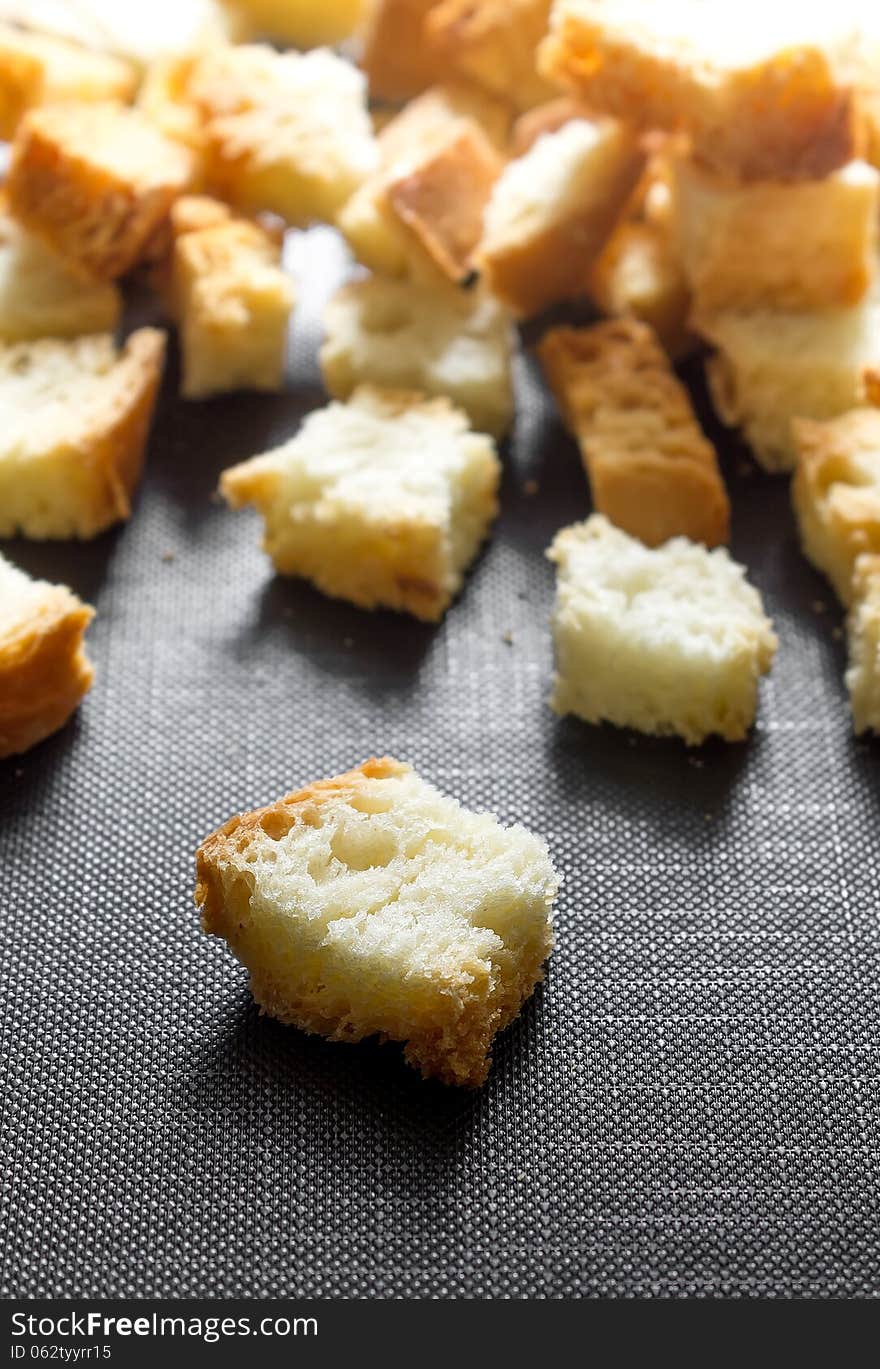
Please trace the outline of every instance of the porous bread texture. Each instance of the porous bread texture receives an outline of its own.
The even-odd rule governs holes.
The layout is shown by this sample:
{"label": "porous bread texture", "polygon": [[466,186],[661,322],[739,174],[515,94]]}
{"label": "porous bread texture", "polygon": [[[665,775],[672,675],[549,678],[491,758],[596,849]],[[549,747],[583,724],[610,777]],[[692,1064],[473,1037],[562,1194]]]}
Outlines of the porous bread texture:
{"label": "porous bread texture", "polygon": [[785,185],[765,182],[738,185],[707,171],[689,159],[674,160],[674,229],[678,253],[698,312],[757,308],[803,310],[851,305],[862,299],[876,276],[880,203],[880,173],[863,162],[853,162],[824,179]]}
{"label": "porous bread texture", "polygon": [[94,672],[83,645],[84,632],[95,614],[66,587],[33,580],[0,554],[0,758],[23,752],[63,726],[91,686]]}
{"label": "porous bread texture", "polygon": [[353,33],[369,4],[369,0],[291,0],[223,0],[234,19],[236,38],[269,38],[276,42],[300,48],[308,48],[339,43]]}
{"label": "porous bread texture", "polygon": [[0,18],[0,138],[11,139],[19,122],[28,109],[44,104],[68,100],[128,100],[133,96],[136,84],[135,72],[128,64],[111,55],[92,51],[65,40],[15,27]]}
{"label": "porous bread texture", "polygon": [[13,342],[48,337],[73,337],[116,329],[122,305],[120,293],[113,284],[85,282],[37,238],[18,225],[0,206],[0,342]]}
{"label": "porous bread texture", "polygon": [[829,174],[858,156],[858,125],[854,87],[846,58],[846,43],[832,6],[761,4],[759,13],[744,13],[742,5],[722,7],[695,0],[556,0],[550,34],[542,47],[539,64],[546,75],[576,92],[595,109],[623,118],[644,130],[661,129],[687,132],[698,160],[718,171],[743,180],[814,180]]}
{"label": "porous bread texture", "polygon": [[213,49],[196,63],[189,79],[189,97],[201,113],[205,144],[206,176],[211,190],[247,214],[270,210],[292,225],[305,226],[317,221],[331,222],[362,181],[376,169],[378,155],[366,104],[366,81],[353,65],[325,49],[280,53],[262,44]]}
{"label": "porous bread texture", "polygon": [[99,102],[47,106],[30,111],[20,123],[14,140],[6,190],[11,213],[87,280],[107,281],[119,278],[138,263],[168,213],[174,198],[188,186],[192,169],[189,151],[163,136],[141,112],[115,103]]}
{"label": "porous bread texture", "polygon": [[689,324],[692,300],[682,263],[665,224],[649,220],[625,219],[616,228],[594,264],[589,280],[589,294],[599,310],[608,317],[634,319],[650,326],[671,359],[677,361],[692,352],[697,344]]}
{"label": "porous bread texture", "polygon": [[452,70],[508,100],[520,109],[527,110],[547,100],[556,93],[554,85],[537,71],[537,48],[547,32],[552,0],[441,0],[430,8],[424,23],[425,40]]}
{"label": "porous bread texture", "polygon": [[511,363],[513,340],[510,319],[496,303],[482,295],[457,291],[448,286],[433,288],[408,282],[373,277],[348,283],[331,298],[324,313],[325,337],[318,357],[327,390],[337,398],[346,398],[361,384],[420,391],[428,395],[445,396],[468,414],[475,429],[501,438],[514,420]]}
{"label": "porous bread texture", "polygon": [[791,312],[774,310],[734,311],[694,314],[692,321],[697,331],[718,351],[707,363],[707,377],[717,413],[724,423],[740,428],[758,463],[771,472],[792,470],[797,458],[791,423],[794,418],[831,419],[871,401],[871,375],[880,365],[880,290],[876,285],[860,304],[843,309]]}
{"label": "porous bread texture", "polygon": [[451,1085],[480,1086],[488,1075],[493,1038],[516,1017],[542,975],[542,966],[552,948],[551,909],[559,884],[545,843],[519,826],[502,827],[491,814],[471,812],[421,779],[409,766],[387,758],[370,760],[350,772],[309,786],[263,809],[236,816],[204,841],[198,850],[196,899],[205,932],[223,937],[250,974],[251,989],[260,1008],[281,1021],[336,1041],[356,1042],[372,1036],[405,1044],[405,1059],[425,1076]]}
{"label": "porous bread texture", "polygon": [[591,265],[610,235],[641,173],[645,158],[630,130],[615,120],[573,120],[556,132],[540,137],[523,157],[511,161],[497,180],[485,212],[483,236],[475,258],[489,290],[518,316],[531,316],[553,303],[585,293]]}
{"label": "porous bread texture", "polygon": [[444,54],[427,42],[424,28],[425,18],[439,0],[371,0],[361,30],[360,64],[368,80],[370,95],[375,99],[397,104],[408,100],[449,76],[448,62]]}
{"label": "porous bread texture", "polygon": [[438,621],[462,586],[464,574],[487,535],[497,513],[500,464],[491,439],[469,431],[465,416],[445,400],[361,387],[347,404],[334,403],[309,415],[297,435],[281,447],[224,472],[220,491],[233,508],[253,503],[266,519],[264,546],[280,573],[305,577],[325,593],[369,609],[387,607],[427,621]]}
{"label": "porous bread texture", "polygon": [[759,677],[769,670],[778,644],[757,591],[745,581],[746,572],[721,547],[711,552],[680,537],[651,550],[598,515],[560,532],[547,555],[558,567],[557,595],[553,618],[557,666],[552,706],[559,715],[574,714],[590,723],[608,722],[650,734],[677,734],[689,745],[699,745],[714,733],[729,741],[743,740],[755,719]]}
{"label": "porous bread texture", "polygon": [[20,535],[37,539],[90,538],[130,514],[130,499],[140,477],[144,451],[165,354],[165,334],[149,327],[131,334],[120,352],[109,333],[68,340],[46,339],[0,346],[0,537]]}
{"label": "porous bread texture", "polygon": [[631,320],[616,320],[586,328],[558,327],[546,332],[537,350],[546,376],[566,422],[577,439],[591,487],[594,507],[620,528],[650,546],[657,546],[678,535],[711,547],[727,541],[729,534],[729,504],[714,449],[700,429],[688,393],[675,375],[656,336],[647,325]]}
{"label": "porous bread texture", "polygon": [[863,555],[858,558],[853,579],[852,607],[847,621],[849,661],[846,677],[855,731],[858,736],[867,732],[880,733],[880,555]]}
{"label": "porous bread texture", "polygon": [[803,552],[818,569],[827,575],[844,605],[853,602],[853,577],[858,558],[865,553],[880,554],[880,409],[858,409],[827,422],[799,420],[793,426],[797,458],[792,486],[792,496]]}

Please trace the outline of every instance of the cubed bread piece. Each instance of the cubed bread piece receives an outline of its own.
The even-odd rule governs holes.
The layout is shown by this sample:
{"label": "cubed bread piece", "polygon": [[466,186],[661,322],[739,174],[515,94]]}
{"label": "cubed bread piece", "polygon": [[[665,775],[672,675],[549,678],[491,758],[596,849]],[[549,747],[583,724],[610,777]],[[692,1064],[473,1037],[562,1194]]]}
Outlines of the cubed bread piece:
{"label": "cubed bread piece", "polygon": [[39,105],[68,100],[128,100],[133,96],[136,83],[135,72],[130,65],[111,55],[92,51],[65,40],[15,27],[0,20],[0,137],[9,141],[26,111]]}
{"label": "cubed bread piece", "polygon": [[95,613],[64,586],[35,581],[0,555],[0,758],[21,753],[63,727],[92,685],[94,671],[84,649],[83,637]]}
{"label": "cubed bread piece", "polygon": [[190,87],[199,58],[197,54],[187,53],[162,57],[151,63],[144,73],[135,102],[136,108],[155,125],[164,136],[187,147],[191,157],[191,186],[195,191],[204,185],[206,176],[206,138],[202,114],[190,97]]}
{"label": "cubed bread piece", "polygon": [[657,546],[678,535],[711,547],[727,541],[729,534],[729,505],[714,449],[700,429],[687,392],[670,367],[669,360],[650,327],[631,320],[618,320],[583,328],[557,327],[545,333],[537,352],[566,422],[578,441],[591,487],[594,507],[619,527],[649,546]]}
{"label": "cubed bread piece", "polygon": [[438,0],[371,0],[363,26],[360,64],[368,79],[370,94],[374,99],[397,103],[406,101],[449,76],[448,62],[442,51],[437,51],[426,39],[424,24],[428,13],[437,6]]}
{"label": "cubed bread piece", "polygon": [[293,283],[281,266],[281,243],[257,223],[238,218],[179,234],[172,252],[171,293],[179,325],[182,357],[182,395],[191,399],[240,389],[279,390],[283,381],[288,323],[294,300]]}
{"label": "cubed bread piece", "polygon": [[674,161],[674,227],[678,250],[698,311],[759,308],[805,310],[854,304],[863,298],[875,277],[880,216],[880,173],[863,162],[854,162],[822,180],[788,184],[757,182],[738,186],[709,172],[687,159]]}
{"label": "cubed bread piece", "polygon": [[613,318],[630,318],[643,322],[652,328],[668,355],[677,361],[695,349],[696,339],[689,325],[691,297],[682,265],[666,225],[654,221],[630,219],[619,224],[595,263],[589,279],[590,296],[602,313]]}
{"label": "cubed bread piece", "polygon": [[484,218],[484,234],[475,258],[492,293],[519,316],[531,316],[553,303],[585,293],[591,266],[611,233],[644,165],[644,157],[633,135],[619,122],[575,120],[564,125],[558,132],[541,136],[526,155],[509,163],[495,185]]}
{"label": "cubed bread piece", "polygon": [[853,575],[857,560],[863,553],[880,553],[880,409],[857,409],[827,422],[796,420],[792,426],[797,458],[792,486],[792,497],[804,553],[815,566],[827,575],[844,605],[853,602]]}
{"label": "cubed bread piece", "polygon": [[553,943],[551,913],[559,882],[545,843],[519,826],[503,827],[491,814],[473,812],[436,790],[406,765],[385,757],[291,794],[263,809],[235,816],[203,842],[198,850],[196,899],[205,932],[223,937],[249,972],[253,998],[264,1011],[286,1023],[335,1041],[356,1042],[372,1036],[405,1044],[405,1059],[423,1074],[453,1085],[480,1086],[488,1074],[493,1037],[514,1019],[540,979]]}
{"label": "cubed bread piece", "polygon": [[110,281],[128,272],[141,259],[176,197],[188,186],[192,160],[186,148],[164,137],[141,112],[113,103],[83,103],[37,108],[24,117],[17,130],[6,188],[11,211],[20,222],[42,239],[86,279]]}
{"label": "cubed bread piece", "polygon": [[540,65],[545,74],[573,90],[595,109],[627,120],[644,129],[684,130],[690,136],[697,159],[719,171],[746,180],[819,179],[859,155],[854,90],[833,7],[762,5],[759,14],[743,15],[741,6],[721,7],[694,0],[556,0],[550,34],[542,48]]}
{"label": "cubed bread piece", "polygon": [[537,49],[547,30],[552,0],[443,0],[430,8],[425,23],[425,40],[448,64],[449,69],[508,99],[520,109],[530,109],[556,94],[554,85],[539,73],[537,67]]}
{"label": "cubed bread piece", "polygon": [[353,33],[370,0],[224,0],[233,18],[237,37],[264,38],[299,48],[308,48],[338,43]]}
{"label": "cubed bread piece", "polygon": [[245,212],[272,211],[296,226],[333,219],[356,188],[377,166],[378,154],[366,105],[366,81],[350,63],[323,48],[304,54],[292,51],[281,53],[261,44],[215,49],[197,63],[189,83],[190,97],[201,112],[206,146],[206,173],[211,190]]}
{"label": "cubed bread piece", "polygon": [[872,373],[880,366],[880,292],[876,288],[859,304],[845,309],[808,312],[758,311],[730,311],[694,316],[695,329],[719,351],[707,362],[707,374],[716,411],[725,424],[740,427],[758,462],[768,471],[788,471],[795,466],[796,449],[792,432],[793,418],[830,419],[873,401],[869,392]]}
{"label": "cubed bread piece", "polygon": [[511,157],[518,158],[524,156],[542,136],[555,133],[574,120],[591,120],[592,114],[588,107],[571,95],[561,95],[549,100],[519,115],[513,127],[510,148]]}
{"label": "cubed bread piece", "polygon": [[73,337],[116,329],[121,311],[121,295],[113,284],[86,282],[68,268],[64,261],[4,213],[0,207],[0,342],[13,342],[48,337]]}
{"label": "cubed bread piece", "polygon": [[325,338],[319,354],[324,383],[333,396],[346,399],[360,383],[421,391],[429,395],[444,396],[467,412],[475,428],[501,438],[513,421],[511,362],[513,340],[511,324],[505,313],[491,299],[446,287],[432,288],[374,277],[356,281],[341,288],[331,299],[324,313]]}
{"label": "cubed bread piece", "polygon": [[131,335],[120,353],[109,333],[62,341],[48,339],[0,346],[0,537],[20,535],[38,539],[89,538],[130,515],[130,499],[139,479],[147,436],[164,359],[165,337],[159,330],[144,328]]}
{"label": "cubed bread piece", "polygon": [[212,42],[225,41],[230,33],[222,0],[160,0],[156,3],[136,3],[132,0],[2,0],[2,17],[26,28],[64,38],[89,49],[111,53],[142,69],[161,56],[194,50]]}
{"label": "cubed bread piece", "polygon": [[462,586],[464,574],[496,518],[500,465],[491,439],[468,430],[467,418],[445,400],[361,387],[346,405],[335,403],[309,416],[296,436],[280,448],[224,472],[220,490],[233,508],[253,503],[265,517],[265,548],[280,573],[305,577],[325,593],[369,609],[384,607],[410,613],[425,621],[438,621]]}
{"label": "cubed bread piece", "polygon": [[649,549],[598,514],[559,533],[548,554],[559,570],[553,623],[557,668],[552,706],[559,715],[573,714],[591,723],[607,722],[651,734],[677,734],[693,746],[716,734],[730,742],[744,739],[755,718],[759,677],[770,669],[778,644],[757,591],[745,581],[746,572],[721,548],[710,551],[681,537],[659,548]]}
{"label": "cubed bread piece", "polygon": [[869,731],[880,735],[880,555],[862,555],[857,559],[853,582],[852,605],[848,620],[848,638],[849,664],[845,681],[849,692],[855,732],[859,736]]}

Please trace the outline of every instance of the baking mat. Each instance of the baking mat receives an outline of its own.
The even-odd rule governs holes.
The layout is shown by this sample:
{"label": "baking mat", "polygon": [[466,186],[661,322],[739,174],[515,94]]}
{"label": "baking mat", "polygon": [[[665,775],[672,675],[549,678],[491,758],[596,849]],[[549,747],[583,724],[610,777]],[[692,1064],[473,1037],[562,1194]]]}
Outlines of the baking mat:
{"label": "baking mat", "polygon": [[[211,501],[221,469],[288,436],[322,396],[315,359],[318,307],[346,263],[334,235],[318,229],[294,247],[301,292],[288,394],[180,403],[173,355],[136,513],[130,524],[86,545],[1,544],[28,571],[68,582],[99,610],[89,640],[99,679],[73,724],[26,756],[0,764],[3,1033],[2,1293],[35,1296],[571,1297],[589,1295],[876,1295],[880,1290],[878,1099],[878,748],[853,739],[845,706],[840,618],[828,586],[799,558],[784,481],[761,478],[729,436],[722,443],[734,507],[734,553],[746,562],[776,621],[782,645],[749,743],[700,749],[555,719],[549,710],[551,569],[542,554],[558,528],[589,511],[583,471],[527,359],[517,364],[521,419],[506,459],[502,518],[463,595],[440,627],[360,611],[274,577],[258,546],[259,520]],[[220,943],[201,936],[191,895],[197,841],[229,814],[384,751],[409,760],[445,791],[543,833],[565,878],[557,909],[558,945],[546,983],[497,1045],[490,1083],[477,1094],[422,1083],[393,1047],[328,1045],[256,1015],[242,971]]]}

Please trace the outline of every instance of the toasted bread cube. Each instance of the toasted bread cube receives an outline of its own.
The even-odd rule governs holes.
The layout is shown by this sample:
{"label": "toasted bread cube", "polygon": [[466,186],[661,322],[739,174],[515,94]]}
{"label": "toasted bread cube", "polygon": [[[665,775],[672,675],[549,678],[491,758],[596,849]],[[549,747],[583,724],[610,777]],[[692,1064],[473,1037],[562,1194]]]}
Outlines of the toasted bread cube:
{"label": "toasted bread cube", "polygon": [[203,842],[198,850],[196,899],[205,932],[223,937],[249,972],[252,993],[260,1008],[283,1022],[335,1041],[357,1042],[372,1036],[405,1044],[405,1059],[425,1076],[453,1085],[480,1086],[488,1075],[493,1037],[514,1019],[538,982],[553,943],[551,911],[559,883],[545,843],[519,826],[503,827],[491,814],[468,811],[421,779],[410,767],[386,757],[291,794],[263,809],[235,816]]}
{"label": "toasted bread cube", "polygon": [[15,342],[47,337],[76,337],[91,333],[115,330],[119,321],[122,303],[118,289],[113,284],[85,282],[39,240],[0,211],[0,342]]}
{"label": "toasted bread cube", "polygon": [[555,97],[520,114],[513,127],[510,146],[511,157],[519,158],[528,153],[540,137],[557,132],[567,124],[575,120],[590,120],[593,114],[582,102],[569,95]]}
{"label": "toasted bread cube", "polygon": [[632,219],[620,222],[593,267],[589,282],[590,295],[602,313],[610,317],[635,319],[651,327],[668,355],[675,361],[692,352],[697,342],[689,324],[692,301],[682,265],[666,226],[658,222]]}
{"label": "toasted bread cube", "polygon": [[264,38],[299,48],[309,48],[339,43],[354,32],[370,0],[288,0],[226,0],[235,21],[237,36]]}
{"label": "toasted bread cube", "polygon": [[449,65],[444,52],[435,50],[427,40],[424,27],[427,15],[437,4],[439,0],[371,0],[364,23],[360,64],[367,77],[371,97],[397,104],[408,100],[449,77]]}
{"label": "toasted bread cube", "polygon": [[652,548],[680,535],[711,547],[729,540],[729,504],[714,450],[698,424],[688,393],[676,377],[657,338],[647,326],[627,319],[582,328],[558,327],[546,332],[537,351],[567,425],[577,438],[591,486],[594,507],[617,526]]}
{"label": "toasted bread cube", "polygon": [[832,8],[818,15],[815,6],[765,5],[750,19],[736,5],[723,9],[700,0],[614,0],[558,0],[553,10],[551,32],[542,49],[540,66],[547,75],[573,90],[595,109],[623,118],[645,130],[662,129],[689,133],[698,160],[724,174],[746,180],[819,179],[858,156],[854,87]]}
{"label": "toasted bread cube", "polygon": [[426,41],[448,64],[448,68],[506,98],[520,109],[529,109],[551,98],[556,92],[554,86],[537,70],[537,49],[547,32],[552,0],[440,0],[428,13],[424,27]]}
{"label": "toasted bread cube", "polygon": [[323,379],[330,394],[345,399],[362,383],[391,388],[417,390],[429,395],[446,396],[468,414],[475,429],[501,438],[514,419],[511,362],[513,341],[510,320],[492,300],[445,288],[432,288],[374,277],[353,282],[341,288],[331,299],[324,313],[325,338],[319,354]]}
{"label": "toasted bread cube", "polygon": [[857,559],[853,582],[852,606],[848,619],[848,639],[849,663],[846,677],[855,731],[858,736],[870,731],[880,735],[880,555],[862,555]]}
{"label": "toasted bread cube", "polygon": [[164,359],[165,335],[156,329],[144,328],[131,335],[120,353],[108,333],[63,341],[50,339],[0,346],[0,538],[21,535],[37,539],[90,538],[129,515],[131,497],[140,477],[145,446]]}
{"label": "toasted bread cube", "polygon": [[804,553],[817,568],[828,576],[842,602],[847,605],[853,601],[853,577],[857,559],[864,553],[880,554],[880,409],[856,409],[828,422],[797,420],[792,427],[798,457],[792,487],[792,497]]}
{"label": "toasted bread cube", "polygon": [[129,64],[109,54],[95,52],[58,38],[17,28],[0,20],[0,137],[9,141],[26,111],[40,105],[71,100],[93,101],[118,100],[125,102],[133,96],[136,83],[135,72]]}
{"label": "toasted bread cube", "polygon": [[95,613],[64,586],[35,581],[0,555],[0,758],[20,754],[60,729],[68,720],[92,685],[94,672],[84,647],[84,634]]}
{"label": "toasted bread cube", "polygon": [[199,59],[197,54],[190,53],[162,57],[151,63],[144,73],[135,102],[136,108],[150,120],[164,136],[187,147],[191,156],[191,172],[190,183],[193,190],[203,186],[206,176],[206,138],[202,114],[191,98],[190,87]]}
{"label": "toasted bread cube", "polygon": [[16,218],[69,262],[84,279],[107,281],[121,277],[139,261],[167,215],[174,198],[186,188],[192,171],[189,151],[167,139],[138,111],[110,103],[82,103],[41,108],[27,114],[17,130],[6,188],[10,207]]}
{"label": "toasted bread cube", "polygon": [[439,621],[462,586],[464,575],[496,517],[500,465],[491,439],[468,430],[466,417],[445,400],[361,387],[346,405],[335,403],[309,416],[298,434],[283,446],[223,473],[220,490],[233,508],[253,503],[265,517],[265,547],[279,573],[309,578],[322,592],[369,609],[386,606],[427,621]]}
{"label": "toasted bread cube", "polygon": [[585,293],[592,263],[609,237],[637,181],[644,164],[644,156],[630,132],[619,122],[575,120],[564,125],[558,132],[541,137],[524,156],[509,163],[496,183],[484,217],[484,233],[476,258],[490,291],[520,317],[534,314],[553,303]]}
{"label": "toasted bread cube", "polygon": [[698,311],[766,309],[805,310],[854,304],[863,298],[875,278],[880,216],[880,173],[863,162],[853,162],[825,179],[794,184],[758,183],[735,185],[685,159],[674,162],[674,227],[678,250]]}
{"label": "toasted bread cube", "polygon": [[110,53],[141,69],[162,56],[196,50],[208,44],[227,41],[230,31],[223,0],[155,0],[150,4],[135,3],[131,0],[2,0],[3,17],[26,28],[69,40],[86,48]]}
{"label": "toasted bread cube", "polygon": [[757,591],[745,581],[746,572],[721,547],[712,552],[681,537],[651,550],[597,514],[559,533],[548,554],[559,570],[553,625],[557,665],[552,707],[560,715],[573,714],[592,724],[606,722],[654,735],[677,734],[689,745],[699,745],[714,733],[731,742],[744,739],[756,716],[758,680],[771,666],[778,644]]}
{"label": "toasted bread cube", "polygon": [[323,48],[304,54],[291,51],[279,53],[264,45],[217,48],[197,62],[190,81],[190,96],[203,117],[208,181],[212,191],[246,213],[274,212],[291,224],[305,226],[316,221],[332,222],[341,207],[378,164],[378,154],[366,105],[365,78],[349,63]]}
{"label": "toasted bread cube", "polygon": [[758,462],[770,472],[792,470],[797,456],[791,423],[794,418],[831,419],[872,401],[869,391],[871,376],[880,365],[880,293],[875,289],[859,304],[845,309],[795,313],[769,310],[731,311],[695,316],[695,327],[719,352],[707,362],[707,376],[718,416],[728,425],[740,427]]}

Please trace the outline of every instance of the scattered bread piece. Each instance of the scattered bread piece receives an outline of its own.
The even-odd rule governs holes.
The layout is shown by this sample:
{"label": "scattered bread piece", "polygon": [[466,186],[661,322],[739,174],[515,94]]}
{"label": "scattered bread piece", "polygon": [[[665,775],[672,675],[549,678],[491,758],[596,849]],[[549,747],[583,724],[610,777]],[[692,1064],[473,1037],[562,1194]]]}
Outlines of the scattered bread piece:
{"label": "scattered bread piece", "polygon": [[189,54],[162,57],[151,63],[145,72],[136,97],[136,108],[150,120],[164,136],[187,147],[190,151],[192,167],[190,183],[193,190],[202,187],[206,176],[206,140],[203,120],[200,112],[190,98],[190,87],[198,60],[198,54]]}
{"label": "scattered bread piece", "polygon": [[647,548],[598,514],[559,533],[548,554],[558,567],[558,586],[553,622],[557,667],[552,707],[561,715],[572,713],[593,724],[605,721],[651,734],[678,734],[690,745],[698,745],[715,733],[730,742],[744,739],[755,718],[759,677],[770,669],[778,644],[757,591],[747,583],[744,568],[733,562],[724,548],[711,551],[679,537],[656,549]]}
{"label": "scattered bread piece", "polygon": [[156,3],[137,3],[133,0],[1,0],[2,17],[27,29],[54,35],[93,50],[111,53],[142,69],[160,57],[199,49],[211,43],[227,41],[229,26],[223,5],[217,0],[160,0]]}
{"label": "scattered bread piece", "polygon": [[674,227],[678,250],[698,311],[747,310],[755,308],[806,310],[855,304],[864,297],[876,274],[880,204],[880,173],[863,162],[853,162],[824,179],[790,184],[759,182],[739,186],[710,173],[689,160],[677,159],[674,164]]}
{"label": "scattered bread piece", "polygon": [[69,262],[85,279],[112,280],[126,273],[141,259],[177,196],[186,188],[192,171],[189,151],[163,136],[141,112],[114,103],[81,103],[38,108],[25,116],[17,130],[6,188],[10,208],[15,217]]}
{"label": "scattered bread piece", "polygon": [[594,507],[620,528],[650,546],[657,546],[676,536],[684,536],[711,547],[729,540],[729,505],[714,449],[700,429],[687,392],[675,375],[655,335],[645,324],[621,319],[583,328],[559,327],[546,332],[537,351],[563,415],[579,443],[591,487]]}
{"label": "scattered bread piece", "polygon": [[661,223],[648,220],[628,219],[619,224],[595,263],[589,279],[590,296],[602,313],[613,318],[631,318],[649,325],[672,360],[677,361],[695,350],[696,339],[689,325],[691,297],[683,268],[667,227]]}
{"label": "scattered bread piece", "polygon": [[427,42],[424,27],[427,15],[437,4],[439,0],[371,0],[364,23],[360,64],[367,77],[371,96],[376,99],[399,104],[421,93],[431,86],[447,80],[450,74],[446,56]]}
{"label": "scattered bread piece", "polygon": [[510,153],[513,158],[519,158],[528,153],[540,137],[557,132],[567,124],[575,120],[590,120],[593,116],[588,107],[571,95],[561,95],[523,112],[517,119],[512,130]]}
{"label": "scattered bread piece", "polygon": [[47,340],[0,346],[0,537],[19,535],[38,539],[89,538],[129,516],[131,497],[138,480],[165,352],[165,334],[147,327],[131,335],[120,353],[108,333],[63,341]]}
{"label": "scattered bread piece", "polygon": [[558,0],[553,9],[551,35],[542,47],[540,66],[547,76],[570,88],[595,109],[626,119],[643,129],[683,130],[690,135],[697,159],[721,172],[745,180],[820,179],[858,156],[855,95],[832,8],[819,13],[816,6],[762,5],[759,14],[744,15],[741,6],[719,7],[700,0]]}
{"label": "scattered bread piece", "polygon": [[880,409],[858,409],[827,422],[796,420],[792,428],[797,454],[792,495],[803,550],[808,559],[829,578],[842,602],[847,605],[853,602],[853,577],[857,559],[864,553],[880,554]]}
{"label": "scattered bread piece", "polygon": [[693,316],[694,327],[719,351],[707,362],[707,374],[717,414],[727,425],[740,427],[758,462],[769,471],[788,471],[795,466],[796,449],[792,434],[792,418],[830,419],[871,401],[871,375],[880,365],[880,292],[876,288],[859,304],[845,309],[804,312],[789,312],[765,310],[720,312]]}
{"label": "scattered bread piece", "polygon": [[262,38],[300,48],[310,48],[339,43],[354,32],[370,0],[244,0],[224,0],[234,21],[236,38]]}
{"label": "scattered bread piece", "polygon": [[500,465],[491,439],[468,430],[467,418],[444,399],[426,400],[421,395],[361,387],[346,405],[335,403],[308,416],[299,433],[284,446],[224,472],[220,490],[232,507],[254,504],[266,519],[265,548],[280,573],[305,577],[330,596],[345,599],[363,608],[386,607],[438,622],[461,587],[464,575],[496,517]]}
{"label": "scattered bread piece", "polygon": [[0,555],[0,758],[20,754],[63,727],[92,685],[94,671],[84,649],[83,637],[95,613],[64,586],[35,581]]}
{"label": "scattered bread piece", "polygon": [[92,51],[65,40],[15,27],[0,20],[0,138],[10,140],[14,135],[16,127],[27,110],[42,105],[70,100],[113,100],[128,101],[134,94],[137,76],[130,65],[111,55]]}
{"label": "scattered bread piece", "polygon": [[416,390],[429,395],[445,396],[468,414],[475,429],[501,438],[513,422],[513,395],[511,374],[512,332],[509,318],[492,300],[480,295],[371,277],[344,285],[331,299],[324,313],[325,339],[318,354],[325,385],[332,396],[345,399],[363,382],[389,388]]}
{"label": "scattered bread piece", "polygon": [[542,136],[524,156],[509,163],[495,185],[484,216],[484,234],[475,258],[490,291],[516,314],[529,317],[553,303],[585,293],[592,264],[611,233],[644,165],[644,157],[633,135],[619,122],[577,120],[566,123],[558,132]]}
{"label": "scattered bread piece", "polygon": [[371,1036],[405,1043],[405,1059],[423,1074],[453,1085],[480,1086],[488,1075],[493,1037],[514,1019],[540,979],[552,945],[551,910],[559,884],[545,843],[519,826],[502,827],[491,814],[471,812],[426,783],[408,766],[388,758],[368,761],[348,773],[315,783],[262,809],[235,816],[203,842],[198,850],[196,899],[205,932],[223,937],[249,972],[252,992],[261,1009],[286,1023],[336,1041],[356,1042]]}
{"label": "scattered bread piece", "polygon": [[880,735],[880,555],[862,555],[857,559],[853,581],[852,605],[848,620],[848,638],[849,664],[845,681],[849,692],[855,732],[858,736],[870,731]]}
{"label": "scattered bread piece", "polygon": [[113,284],[85,282],[37,238],[21,227],[0,209],[0,342],[14,342],[49,337],[75,337],[90,333],[114,330],[119,322],[122,304],[119,291]]}
{"label": "scattered bread piece", "polygon": [[539,73],[537,67],[537,49],[547,30],[552,0],[441,0],[430,8],[424,25],[425,40],[453,71],[508,99],[520,109],[529,109],[551,98],[556,92],[554,85]]}

